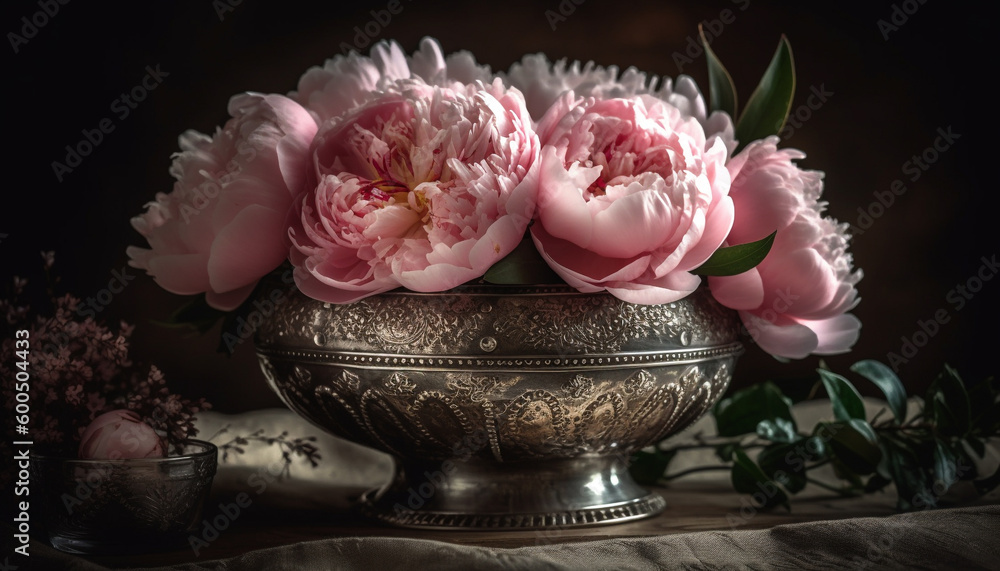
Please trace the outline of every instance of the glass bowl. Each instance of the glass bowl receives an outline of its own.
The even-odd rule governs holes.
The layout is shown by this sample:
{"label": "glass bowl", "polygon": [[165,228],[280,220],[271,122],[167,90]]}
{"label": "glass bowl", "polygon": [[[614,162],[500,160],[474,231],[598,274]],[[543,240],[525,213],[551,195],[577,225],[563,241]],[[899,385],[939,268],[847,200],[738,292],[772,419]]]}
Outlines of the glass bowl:
{"label": "glass bowl", "polygon": [[39,501],[42,525],[53,547],[69,553],[139,553],[160,550],[177,544],[198,527],[217,467],[217,447],[208,441],[191,440],[183,447],[182,454],[163,458],[108,460],[84,460],[31,452],[31,479],[41,492]]}

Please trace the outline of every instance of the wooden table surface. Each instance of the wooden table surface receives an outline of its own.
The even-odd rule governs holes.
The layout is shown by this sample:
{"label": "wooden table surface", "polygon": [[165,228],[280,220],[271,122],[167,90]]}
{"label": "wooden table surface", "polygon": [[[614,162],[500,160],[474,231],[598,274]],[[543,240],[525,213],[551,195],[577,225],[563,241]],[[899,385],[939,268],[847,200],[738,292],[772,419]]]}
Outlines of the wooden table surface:
{"label": "wooden table surface", "polygon": [[[167,565],[232,557],[254,550],[322,539],[350,537],[384,537],[426,539],[457,544],[496,547],[516,547],[596,540],[620,537],[635,537],[716,530],[757,529],[792,523],[874,516],[894,515],[895,494],[891,491],[858,498],[842,498],[816,488],[808,489],[793,499],[790,513],[781,507],[767,512],[755,510],[744,496],[735,493],[727,482],[682,481],[657,490],[668,502],[666,510],[658,516],[628,523],[581,528],[538,531],[438,531],[395,528],[373,523],[351,513],[324,513],[270,509],[262,507],[240,516],[209,545],[196,554],[187,544],[161,553],[126,556],[91,556],[86,559],[111,567]],[[973,503],[994,503],[1000,501],[1000,494],[994,493]]]}

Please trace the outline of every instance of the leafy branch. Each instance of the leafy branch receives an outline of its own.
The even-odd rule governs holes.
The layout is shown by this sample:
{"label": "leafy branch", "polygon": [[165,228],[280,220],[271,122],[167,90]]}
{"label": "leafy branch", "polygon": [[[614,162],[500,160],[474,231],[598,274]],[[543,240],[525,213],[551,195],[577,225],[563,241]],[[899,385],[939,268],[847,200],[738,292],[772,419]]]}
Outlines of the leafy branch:
{"label": "leafy branch", "polygon": [[[832,419],[818,423],[811,431],[800,431],[791,413],[792,401],[772,382],[763,382],[739,391],[717,403],[712,412],[719,436],[710,440],[700,436],[697,443],[640,452],[634,457],[631,472],[640,483],[655,484],[710,470],[729,470],[735,490],[763,498],[763,507],[783,506],[790,510],[789,498],[811,484],[844,496],[854,497],[879,491],[895,483],[898,510],[911,510],[937,506],[937,501],[956,481],[971,481],[979,494],[985,494],[1000,485],[1000,467],[991,474],[979,472],[977,460],[985,458],[987,441],[1000,435],[1000,391],[991,378],[970,387],[947,364],[929,388],[919,411],[908,417],[907,394],[899,378],[889,367],[873,359],[855,363],[850,371],[877,386],[887,398],[887,406],[867,420],[861,395],[850,380],[823,367],[817,370],[818,378],[809,398],[824,392],[830,398]],[[698,448],[713,449],[724,464],[696,467],[667,475],[668,467],[679,451]],[[818,480],[815,469],[831,465],[837,482]]]}
{"label": "leafy branch", "polygon": [[[290,475],[290,467],[293,461],[293,455],[305,458],[313,468],[317,467],[321,457],[315,443],[318,439],[314,436],[301,437],[292,439],[286,430],[275,436],[268,436],[264,434],[264,429],[260,429],[248,435],[238,435],[226,442],[216,445],[222,454],[222,462],[227,461],[230,454],[244,454],[247,446],[254,442],[263,444],[267,446],[276,446],[280,449],[283,464],[282,477]],[[220,435],[229,433],[229,424],[221,429],[208,440],[213,440]]]}

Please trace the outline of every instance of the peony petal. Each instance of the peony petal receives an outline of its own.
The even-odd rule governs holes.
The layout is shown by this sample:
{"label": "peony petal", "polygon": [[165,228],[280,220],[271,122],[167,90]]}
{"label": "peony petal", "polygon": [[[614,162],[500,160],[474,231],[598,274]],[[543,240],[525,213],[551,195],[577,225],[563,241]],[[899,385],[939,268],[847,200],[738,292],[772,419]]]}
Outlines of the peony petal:
{"label": "peony petal", "polygon": [[483,272],[479,272],[475,269],[448,264],[433,264],[416,271],[404,271],[397,276],[400,285],[410,290],[420,292],[439,292],[454,288],[466,282],[481,276]]}
{"label": "peony petal", "polygon": [[727,196],[722,198],[718,204],[706,214],[705,228],[697,242],[685,253],[683,258],[679,261],[676,267],[680,270],[690,270],[698,267],[708,260],[717,249],[722,246],[733,224],[734,216],[734,205],[732,200]]}
{"label": "peony petal", "polygon": [[765,285],[765,307],[777,306],[778,312],[801,316],[821,312],[833,299],[837,289],[838,281],[829,266],[815,250],[808,248],[794,251],[783,255],[779,252],[777,257],[772,257],[773,250],[757,268]]}
{"label": "peony petal", "polygon": [[363,234],[373,241],[387,237],[405,237],[413,226],[420,222],[419,215],[408,207],[401,205],[391,205],[370,214],[365,218],[367,226],[364,230]]}
{"label": "peony petal", "polygon": [[370,56],[375,64],[382,73],[382,77],[388,80],[406,79],[411,76],[406,57],[401,48],[395,41],[387,42],[383,40],[376,43],[371,49]]}
{"label": "peony petal", "polygon": [[318,130],[318,125],[308,111],[290,99],[279,96],[268,96],[267,101],[274,108],[285,135],[278,143],[276,149],[279,168],[287,189],[292,197],[296,197],[304,190],[303,186],[309,166],[309,148]]}
{"label": "peony petal", "polygon": [[337,304],[350,303],[376,294],[395,289],[399,284],[386,281],[367,284],[365,288],[353,289],[333,287],[321,282],[302,268],[295,268],[293,275],[295,283],[300,292],[316,300]]}
{"label": "peony petal", "polygon": [[636,279],[648,270],[649,264],[649,256],[641,256],[631,259],[605,258],[593,255],[588,251],[570,242],[548,235],[541,226],[536,224],[531,227],[531,234],[537,250],[550,267],[566,280],[576,287],[581,283],[593,285],[611,281],[622,282]]}
{"label": "peony petal", "polygon": [[607,291],[616,297],[630,303],[643,304],[661,304],[675,302],[693,293],[701,283],[700,277],[684,272],[674,272],[660,278],[651,277],[647,279],[641,278],[627,282],[613,282],[608,284]]}
{"label": "peony petal", "polygon": [[818,335],[806,325],[796,323],[789,325],[775,325],[748,312],[741,310],[740,315],[744,324],[753,340],[764,350],[773,355],[793,359],[801,359],[815,351],[818,345]]}
{"label": "peony petal", "polygon": [[539,187],[538,209],[539,220],[547,234],[569,241],[583,248],[590,246],[593,239],[593,221],[591,212],[579,189],[588,187],[600,174],[600,168],[572,168],[568,170],[564,167],[562,159],[557,156],[552,146],[543,148]]}
{"label": "peony petal", "polygon": [[433,84],[439,84],[445,80],[447,71],[443,54],[439,43],[431,37],[426,37],[421,40],[418,50],[409,58],[409,66],[411,73],[421,77],[427,82]]}
{"label": "peony petal", "polygon": [[751,310],[759,308],[764,300],[764,292],[762,279],[757,269],[753,268],[745,272],[732,276],[712,276],[708,278],[711,292],[714,298],[726,307],[737,310]]}
{"label": "peony petal", "polygon": [[505,257],[515,249],[524,237],[528,222],[525,218],[508,215],[501,218],[494,222],[483,236],[474,244],[469,253],[470,266],[479,274],[470,279],[482,276],[491,266]]}
{"label": "peony petal", "polygon": [[[655,249],[662,245],[672,233],[674,220],[673,205],[665,194],[652,190],[648,190],[620,197],[600,212],[592,208],[592,240],[589,244],[580,244],[600,256],[619,258],[630,258]],[[726,239],[724,232],[719,241]],[[588,206],[597,201],[592,200]]]}
{"label": "peony petal", "polygon": [[243,302],[247,300],[254,290],[257,284],[256,280],[255,282],[243,287],[232,290],[222,293],[211,291],[206,292],[205,296],[206,302],[209,306],[222,311],[232,311],[238,308]]}
{"label": "peony petal", "polygon": [[286,214],[258,205],[251,205],[242,210],[229,225],[220,232],[212,246],[207,269],[210,279],[211,289],[218,292],[226,292],[254,283],[261,277],[280,265],[286,257],[287,251],[284,240],[285,232],[284,222]]}
{"label": "peony petal", "polygon": [[153,276],[158,285],[173,293],[181,295],[192,295],[210,290],[210,282],[207,268],[209,255],[206,253],[163,255],[154,257],[149,260],[148,274]]}
{"label": "peony petal", "polygon": [[844,314],[829,319],[818,321],[802,321],[802,323],[816,333],[818,340],[818,345],[813,353],[823,355],[841,354],[849,351],[857,341],[860,335],[861,321],[851,314]]}

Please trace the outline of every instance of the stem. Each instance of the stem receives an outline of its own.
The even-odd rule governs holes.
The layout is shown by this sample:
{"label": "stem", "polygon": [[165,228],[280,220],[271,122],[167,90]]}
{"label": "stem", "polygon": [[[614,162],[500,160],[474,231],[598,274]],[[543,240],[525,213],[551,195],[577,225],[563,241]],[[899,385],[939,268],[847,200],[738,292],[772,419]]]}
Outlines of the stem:
{"label": "stem", "polygon": [[810,400],[814,399],[822,383],[821,381],[816,381],[811,388],[806,400]]}
{"label": "stem", "polygon": [[231,425],[227,424],[219,428],[216,432],[216,433],[206,439],[206,440],[211,441],[222,434],[227,433],[230,426]]}
{"label": "stem", "polygon": [[714,448],[720,445],[726,443],[721,443],[717,444],[693,444],[681,445],[673,446],[662,451],[669,451],[690,450],[695,449]]}
{"label": "stem", "polygon": [[691,468],[669,476],[664,476],[661,480],[667,481],[682,477],[693,473],[711,471],[730,470],[731,466],[701,466],[699,467]]}
{"label": "stem", "polygon": [[933,430],[934,425],[930,424],[919,424],[915,425],[909,425],[895,426],[891,425],[887,426],[880,426],[875,430],[896,432],[914,430]]}
{"label": "stem", "polygon": [[871,425],[874,426],[876,422],[881,415],[886,412],[887,409],[883,407],[875,414],[870,422]]}
{"label": "stem", "polygon": [[[663,452],[698,449],[716,448],[721,445],[728,444],[740,445],[739,440],[733,441],[722,441],[712,444],[707,443],[701,444],[689,444],[672,446],[663,450]],[[759,448],[767,445],[763,443],[750,443],[745,445],[741,445],[741,447],[746,449],[751,448]]]}

